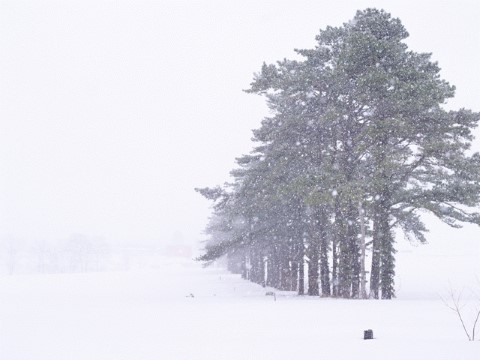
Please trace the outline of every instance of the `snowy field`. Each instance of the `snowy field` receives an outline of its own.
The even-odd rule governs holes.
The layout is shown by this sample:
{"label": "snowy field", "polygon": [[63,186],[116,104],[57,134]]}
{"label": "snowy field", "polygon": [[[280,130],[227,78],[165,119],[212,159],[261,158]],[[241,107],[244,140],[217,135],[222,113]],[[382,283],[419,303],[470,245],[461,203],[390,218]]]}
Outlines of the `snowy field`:
{"label": "snowy field", "polygon": [[[265,296],[266,290],[217,268],[204,269],[193,261],[163,258],[155,269],[123,272],[72,274],[16,275],[0,277],[0,360],[80,359],[84,360],[199,359],[367,359],[480,359],[480,341],[468,342],[455,315],[431,292],[421,292],[419,288],[406,286],[404,275],[398,299],[392,301],[340,300],[300,297],[287,293],[279,293],[275,302],[273,296]],[[368,341],[363,340],[363,330],[372,328],[376,339]],[[405,264],[410,252],[398,254]]]}

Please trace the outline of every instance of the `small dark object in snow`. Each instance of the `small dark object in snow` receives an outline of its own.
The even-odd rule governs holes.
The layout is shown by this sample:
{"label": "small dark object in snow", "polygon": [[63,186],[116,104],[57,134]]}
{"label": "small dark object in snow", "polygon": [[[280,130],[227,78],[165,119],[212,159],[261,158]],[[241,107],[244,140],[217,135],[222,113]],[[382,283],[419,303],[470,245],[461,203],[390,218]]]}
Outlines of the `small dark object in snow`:
{"label": "small dark object in snow", "polygon": [[191,292],[190,294],[185,297],[189,297],[194,298],[194,296]]}
{"label": "small dark object in snow", "polygon": [[364,340],[374,339],[373,338],[373,330],[369,329],[370,330],[365,330],[364,333]]}
{"label": "small dark object in snow", "polygon": [[276,301],[276,293],[272,291],[269,291],[264,295],[268,296],[272,296],[274,297],[274,301]]}

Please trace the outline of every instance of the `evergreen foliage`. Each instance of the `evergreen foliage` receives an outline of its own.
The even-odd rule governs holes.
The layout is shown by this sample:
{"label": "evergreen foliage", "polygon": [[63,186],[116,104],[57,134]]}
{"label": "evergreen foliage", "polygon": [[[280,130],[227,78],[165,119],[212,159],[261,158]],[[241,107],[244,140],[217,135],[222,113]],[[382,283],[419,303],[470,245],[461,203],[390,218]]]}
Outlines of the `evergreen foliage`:
{"label": "evergreen foliage", "polygon": [[[429,54],[411,52],[403,42],[409,35],[399,20],[382,10],[366,9],[357,13],[353,20],[338,27],[329,27],[319,32],[315,49],[296,50],[303,60],[284,60],[270,65],[264,64],[247,91],[265,97],[272,114],[253,132],[256,145],[251,154],[237,158],[238,168],[232,171],[233,183],[223,187],[196,189],[204,196],[214,202],[213,213],[207,232],[210,236],[200,260],[209,262],[227,254],[230,269],[257,283],[304,294],[306,281],[308,294],[349,298],[361,298],[362,266],[362,247],[366,245],[371,252],[370,297],[389,299],[394,297],[395,255],[395,229],[401,229],[408,238],[424,242],[426,229],[419,214],[427,210],[452,227],[459,227],[463,223],[480,223],[480,215],[477,210],[480,200],[480,154],[469,155],[473,129],[480,119],[480,114],[463,109],[447,112],[441,106],[454,95],[454,87],[439,77],[440,69]],[[364,225],[366,240],[360,236],[361,220]]]}

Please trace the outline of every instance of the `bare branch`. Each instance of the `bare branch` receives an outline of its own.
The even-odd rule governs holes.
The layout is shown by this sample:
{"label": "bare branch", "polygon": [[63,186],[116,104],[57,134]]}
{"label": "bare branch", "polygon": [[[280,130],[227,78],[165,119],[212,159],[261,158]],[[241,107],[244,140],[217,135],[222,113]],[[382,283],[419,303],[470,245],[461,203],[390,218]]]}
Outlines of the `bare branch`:
{"label": "bare branch", "polygon": [[474,342],[475,338],[475,332],[478,320],[479,320],[480,314],[480,310],[477,310],[477,315],[475,321],[473,325],[472,334],[472,339]]}
{"label": "bare branch", "polygon": [[466,327],[464,319],[460,310],[464,307],[464,303],[462,306],[461,302],[463,290],[459,292],[455,292],[452,287],[450,287],[449,294],[450,299],[451,303],[443,298],[441,298],[445,305],[450,309],[456,313],[458,317],[466,335],[469,341],[474,340],[475,334],[475,328],[478,321],[480,315],[480,311],[478,311],[471,336]]}

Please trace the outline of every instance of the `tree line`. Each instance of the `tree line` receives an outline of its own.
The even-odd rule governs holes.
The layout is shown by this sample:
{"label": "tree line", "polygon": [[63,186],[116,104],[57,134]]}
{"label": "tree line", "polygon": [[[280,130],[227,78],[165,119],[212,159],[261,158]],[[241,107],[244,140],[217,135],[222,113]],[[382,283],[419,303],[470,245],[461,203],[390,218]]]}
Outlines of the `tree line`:
{"label": "tree line", "polygon": [[480,224],[478,208],[480,197],[480,154],[471,152],[472,132],[480,120],[480,114],[469,110],[447,111],[442,107],[454,94],[456,88],[440,77],[440,69],[429,54],[410,51],[404,41],[409,36],[401,21],[382,10],[367,9],[358,12],[352,20],[339,27],[328,27],[320,32],[314,49],[296,49],[297,59],[285,59],[274,64],[263,64],[247,92],[265,97],[271,113],[253,133],[254,148],[251,153],[236,159],[237,167],[231,172],[232,181],[222,186],[195,189],[213,202],[213,212],[206,230],[209,237],[200,260],[207,263],[227,255],[229,269],[256,283],[303,294],[351,298],[391,298],[395,296],[395,236],[399,228],[408,239],[425,242],[427,229],[420,215],[427,211],[452,227],[461,227],[462,223]]}

